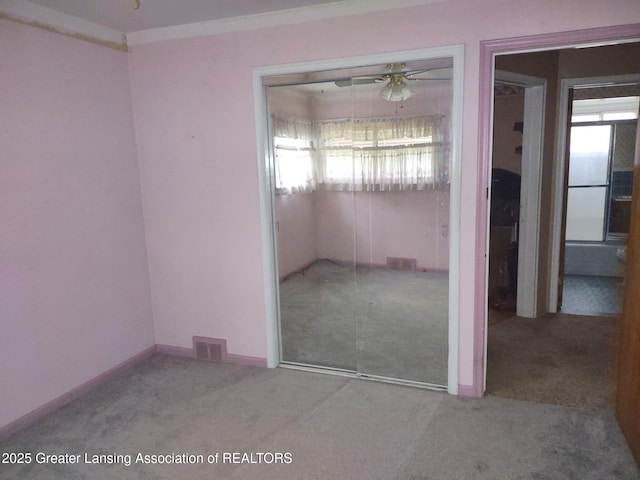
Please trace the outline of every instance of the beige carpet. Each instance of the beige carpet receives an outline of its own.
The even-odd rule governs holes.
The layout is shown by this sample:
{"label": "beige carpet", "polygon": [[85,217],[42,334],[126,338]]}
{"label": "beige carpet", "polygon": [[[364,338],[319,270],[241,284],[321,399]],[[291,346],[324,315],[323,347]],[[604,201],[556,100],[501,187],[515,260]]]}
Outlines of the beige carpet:
{"label": "beige carpet", "polygon": [[515,317],[490,326],[488,334],[487,394],[507,398],[591,409],[611,409],[615,382],[615,317],[603,317],[556,314],[534,319]]}
{"label": "beige carpet", "polygon": [[285,362],[335,368],[373,376],[379,376],[443,386],[447,385],[448,359],[448,274],[439,272],[404,271],[380,268],[349,268],[325,261],[318,261],[301,274],[293,275],[280,284],[280,299],[282,346],[282,357]]}
{"label": "beige carpet", "polygon": [[[285,369],[266,369],[200,362],[157,355],[102,385],[49,416],[0,443],[0,452],[30,452],[41,460],[25,464],[0,463],[0,480],[253,480],[525,480],[640,480],[640,474],[611,412],[538,404],[494,397],[466,399],[427,390]],[[43,460],[45,455],[66,455],[81,459],[77,464],[61,464]],[[152,458],[179,458],[185,453],[198,461],[187,463],[162,463]],[[104,461],[87,462],[84,456],[105,455]],[[120,460],[109,463],[107,455]],[[285,461],[274,461],[280,453]]]}

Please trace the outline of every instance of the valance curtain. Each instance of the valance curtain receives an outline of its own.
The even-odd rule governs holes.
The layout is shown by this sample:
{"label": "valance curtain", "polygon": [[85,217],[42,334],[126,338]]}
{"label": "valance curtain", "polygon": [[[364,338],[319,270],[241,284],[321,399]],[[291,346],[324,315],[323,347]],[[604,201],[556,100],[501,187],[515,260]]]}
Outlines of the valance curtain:
{"label": "valance curtain", "polygon": [[[426,116],[399,118],[311,121],[274,115],[273,123],[276,151],[276,172],[278,192],[291,193],[316,189],[351,191],[390,191],[421,190],[448,183],[448,173],[442,149],[441,126],[442,116]],[[291,146],[286,146],[298,142],[293,156]]]}

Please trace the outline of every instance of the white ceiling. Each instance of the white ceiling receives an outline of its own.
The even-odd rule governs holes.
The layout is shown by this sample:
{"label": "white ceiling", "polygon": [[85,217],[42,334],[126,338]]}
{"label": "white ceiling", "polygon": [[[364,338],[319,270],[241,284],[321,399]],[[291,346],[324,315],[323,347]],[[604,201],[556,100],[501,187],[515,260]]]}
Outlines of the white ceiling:
{"label": "white ceiling", "polygon": [[30,0],[34,3],[125,33],[171,26],[269,13],[317,5],[345,3],[339,0],[140,0],[140,8],[135,10],[135,0]]}
{"label": "white ceiling", "polygon": [[51,30],[126,50],[128,46],[158,41],[257,29],[324,19],[333,17],[361,15],[371,12],[402,8],[451,0],[223,0],[0,0],[0,17],[34,25],[40,25]]}

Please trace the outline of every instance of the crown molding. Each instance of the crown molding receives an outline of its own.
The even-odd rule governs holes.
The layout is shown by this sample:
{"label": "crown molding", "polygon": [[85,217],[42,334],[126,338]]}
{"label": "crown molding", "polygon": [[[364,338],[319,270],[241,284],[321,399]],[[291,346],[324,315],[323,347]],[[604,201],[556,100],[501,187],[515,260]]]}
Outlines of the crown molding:
{"label": "crown molding", "polygon": [[128,50],[125,36],[122,32],[64,13],[24,0],[0,0],[0,18],[28,25],[99,45],[124,51]]}
{"label": "crown molding", "polygon": [[391,3],[387,0],[345,0],[328,4],[297,8],[279,11],[182,25],[132,32],[126,35],[127,42],[129,46],[139,45],[163,41],[213,35],[232,32],[247,31],[308,22],[343,16],[352,16],[375,12],[442,2],[450,0],[395,0]]}
{"label": "crown molding", "polygon": [[131,46],[170,40],[276,27],[282,25],[290,25],[344,16],[352,16],[375,12],[449,1],[451,0],[395,0],[391,3],[387,0],[344,0],[326,4],[244,16],[132,32],[127,34],[105,26],[92,22],[25,0],[0,0],[0,18],[28,25],[107,47],[125,51]]}

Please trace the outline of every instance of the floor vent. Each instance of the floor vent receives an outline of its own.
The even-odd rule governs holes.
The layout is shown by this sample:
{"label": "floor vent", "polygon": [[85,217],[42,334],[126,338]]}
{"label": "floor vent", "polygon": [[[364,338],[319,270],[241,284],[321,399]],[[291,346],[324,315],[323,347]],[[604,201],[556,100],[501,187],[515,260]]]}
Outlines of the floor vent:
{"label": "floor vent", "polygon": [[414,258],[390,257],[387,257],[386,260],[388,268],[396,270],[411,271],[416,270],[417,264],[417,260]]}
{"label": "floor vent", "polygon": [[214,338],[193,336],[193,348],[197,359],[201,360],[217,362],[222,362],[226,361],[227,352],[226,341],[227,340]]}

